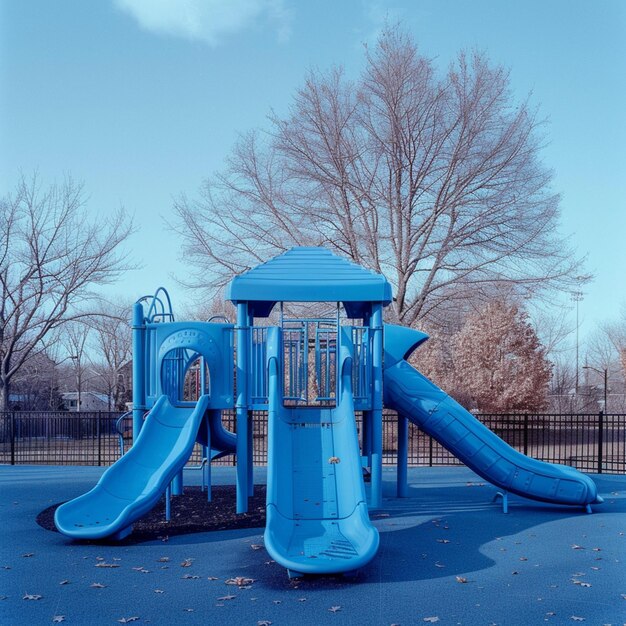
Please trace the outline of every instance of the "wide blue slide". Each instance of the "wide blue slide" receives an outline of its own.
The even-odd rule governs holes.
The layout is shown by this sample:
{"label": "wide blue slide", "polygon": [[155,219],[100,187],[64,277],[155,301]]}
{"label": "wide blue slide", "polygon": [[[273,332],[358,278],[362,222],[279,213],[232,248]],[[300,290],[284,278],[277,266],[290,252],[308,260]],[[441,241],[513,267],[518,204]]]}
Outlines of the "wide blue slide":
{"label": "wide blue slide", "polygon": [[272,328],[268,334],[269,410],[267,502],[267,518],[264,538],[266,549],[275,561],[288,569],[290,576],[309,573],[328,574],[356,570],[371,560],[376,553],[379,542],[378,531],[370,524],[362,475],[359,446],[353,406],[351,342],[346,332],[342,332],[338,363],[338,396],[336,407],[285,407],[283,403],[279,328]]}
{"label": "wide blue slide", "polygon": [[178,472],[182,470],[191,453],[209,401],[209,395],[202,395],[194,407],[174,407],[166,395],[159,398],[148,415],[132,448],[112,466],[106,470],[94,488],[83,495],[58,507],[55,514],[55,523],[60,532],[77,539],[97,539],[111,536],[122,538],[131,532],[133,522],[151,510]]}
{"label": "wide blue slide", "polygon": [[409,364],[405,359],[428,337],[422,333],[401,326],[385,325],[385,350],[384,391],[385,405],[407,418],[449,450],[466,465],[486,480],[504,490],[528,498],[552,503],[587,506],[604,501],[597,493],[597,487],[591,478],[571,467],[538,461],[522,454],[511,447],[485,426],[453,399]]}

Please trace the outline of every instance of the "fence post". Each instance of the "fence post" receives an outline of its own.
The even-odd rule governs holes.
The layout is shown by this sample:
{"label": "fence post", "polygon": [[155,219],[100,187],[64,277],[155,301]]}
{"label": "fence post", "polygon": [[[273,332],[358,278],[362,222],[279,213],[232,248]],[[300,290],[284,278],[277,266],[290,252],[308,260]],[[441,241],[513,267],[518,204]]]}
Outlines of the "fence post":
{"label": "fence post", "polygon": [[523,442],[523,451],[524,455],[528,456],[528,433],[529,421],[529,417],[527,413],[525,413],[524,418]]}
{"label": "fence post", "polygon": [[433,440],[432,436],[429,435],[429,467],[433,467]]}
{"label": "fence post", "polygon": [[602,473],[603,459],[603,433],[604,417],[604,413],[601,409],[598,415],[598,462],[597,471],[600,475]]}
{"label": "fence post", "polygon": [[12,411],[10,414],[10,445],[11,465],[15,465],[15,413]]}
{"label": "fence post", "polygon": [[97,428],[98,450],[98,466],[102,466],[102,460],[101,437],[101,412],[99,409],[97,416]]}

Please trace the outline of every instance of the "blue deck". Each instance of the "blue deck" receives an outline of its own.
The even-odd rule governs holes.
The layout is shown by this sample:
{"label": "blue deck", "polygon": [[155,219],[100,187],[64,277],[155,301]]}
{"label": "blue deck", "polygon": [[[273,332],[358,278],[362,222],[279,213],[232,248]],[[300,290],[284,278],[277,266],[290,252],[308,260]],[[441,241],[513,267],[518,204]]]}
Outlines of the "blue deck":
{"label": "blue deck", "polygon": [[[0,550],[0,624],[50,624],[54,615],[64,615],[68,624],[117,624],[118,619],[139,616],[138,624],[251,624],[268,619],[275,626],[286,624],[424,624],[427,617],[439,617],[439,624],[485,625],[572,624],[572,616],[585,618],[585,624],[623,624],[626,613],[624,558],[626,551],[626,476],[593,475],[605,502],[589,516],[571,507],[539,503],[512,496],[508,516],[491,502],[495,489],[466,468],[409,469],[409,499],[395,499],[395,471],[384,470],[384,507],[372,515],[382,544],[376,557],[351,581],[330,577],[290,581],[263,549],[251,550],[251,544],[262,544],[263,529],[216,532],[173,537],[166,543],[158,541],[122,546],[74,544],[62,535],[41,529],[34,520],[38,512],[50,505],[82,494],[95,483],[103,469],[72,467],[0,467],[0,519],[3,529]],[[233,484],[234,468],[213,468],[214,484]],[[248,590],[226,585],[225,579],[238,576],[255,579]],[[96,568],[99,557],[119,568]],[[39,600],[22,600],[25,593],[44,596]],[[200,477],[192,471],[185,480],[191,484]],[[193,558],[191,567],[180,568],[181,561]],[[93,582],[104,584],[105,588],[90,588]],[[328,611],[333,605],[342,607],[337,613]],[[257,476],[262,483],[265,475],[261,468]]]}

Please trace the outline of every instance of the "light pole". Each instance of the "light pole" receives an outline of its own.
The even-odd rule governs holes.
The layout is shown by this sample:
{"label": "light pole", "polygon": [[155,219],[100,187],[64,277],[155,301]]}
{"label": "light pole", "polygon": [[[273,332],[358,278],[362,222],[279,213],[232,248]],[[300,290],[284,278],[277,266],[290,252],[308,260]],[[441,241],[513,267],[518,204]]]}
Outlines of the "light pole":
{"label": "light pole", "polygon": [[579,385],[579,304],[583,299],[583,295],[584,295],[582,291],[576,291],[571,294],[572,299],[576,304],[576,344],[575,367],[575,393],[578,397]]}
{"label": "light pole", "polygon": [[608,368],[604,368],[601,370],[592,366],[585,365],[582,369],[589,369],[603,375],[604,385],[604,402],[603,411],[606,416],[607,413],[607,399],[608,377]]}

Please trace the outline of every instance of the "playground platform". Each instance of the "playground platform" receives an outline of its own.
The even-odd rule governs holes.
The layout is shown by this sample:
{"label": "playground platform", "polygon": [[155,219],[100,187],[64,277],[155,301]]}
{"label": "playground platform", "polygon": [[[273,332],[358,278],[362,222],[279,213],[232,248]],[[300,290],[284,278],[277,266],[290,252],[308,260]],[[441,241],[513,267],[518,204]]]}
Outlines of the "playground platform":
{"label": "playground platform", "polygon": [[[213,624],[264,625],[306,624],[401,625],[435,623],[457,625],[607,624],[620,625],[626,623],[626,476],[593,475],[605,502],[588,515],[578,508],[539,503],[510,495],[508,515],[492,499],[497,490],[466,468],[409,468],[409,498],[395,498],[395,470],[383,470],[383,507],[370,515],[380,534],[380,551],[354,578],[324,576],[290,580],[263,548],[263,529],[199,533],[128,545],[81,544],[38,526],[34,519],[46,506],[78,496],[93,485],[104,469],[90,467],[0,466],[0,525],[0,625],[52,624],[55,616],[63,616],[66,624]],[[213,484],[235,484],[235,468],[213,468]],[[186,484],[198,484],[200,472],[187,472]],[[264,482],[265,468],[256,468],[258,482]],[[227,585],[229,579],[243,583]]]}

